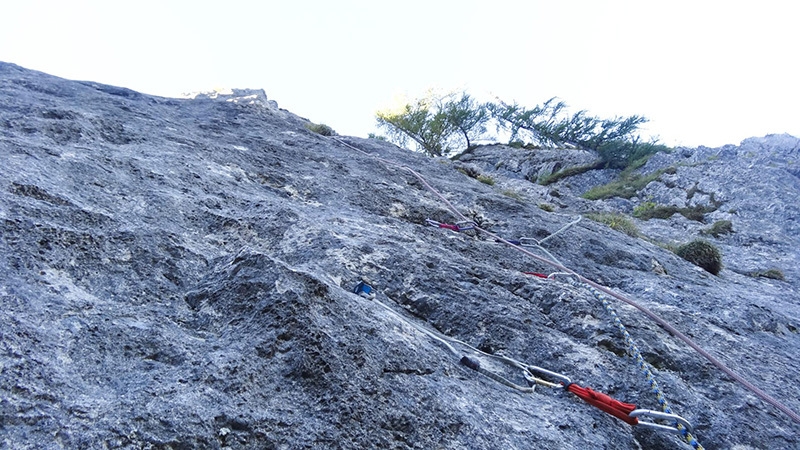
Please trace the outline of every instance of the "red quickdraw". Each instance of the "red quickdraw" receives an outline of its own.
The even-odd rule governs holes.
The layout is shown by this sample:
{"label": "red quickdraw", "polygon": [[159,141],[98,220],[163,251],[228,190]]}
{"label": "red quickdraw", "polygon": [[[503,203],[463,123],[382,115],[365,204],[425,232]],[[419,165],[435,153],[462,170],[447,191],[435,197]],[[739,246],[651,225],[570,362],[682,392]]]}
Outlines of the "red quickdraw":
{"label": "red quickdraw", "polygon": [[470,222],[460,222],[455,224],[451,224],[439,222],[431,219],[426,219],[426,222],[430,225],[434,227],[448,229],[457,232],[467,231],[470,230],[474,230],[474,223]]}
{"label": "red quickdraw", "polygon": [[545,279],[549,278],[549,276],[545,274],[541,273],[533,272],[523,272],[524,274],[534,276]]}
{"label": "red quickdraw", "polygon": [[[692,426],[690,422],[678,415],[643,409],[636,409],[636,405],[619,401],[603,393],[595,391],[590,388],[580,386],[572,382],[570,378],[565,375],[528,364],[526,377],[530,385],[537,384],[544,384],[554,388],[558,387],[569,391],[591,405],[633,426],[645,427],[656,430],[679,434],[683,432],[678,424],[682,425],[686,431],[692,431]],[[640,418],[645,418],[668,421],[672,425],[663,425],[652,421],[640,420]],[[555,381],[554,383],[540,379],[536,375],[545,377]]]}
{"label": "red quickdraw", "polygon": [[639,425],[639,420],[635,417],[628,415],[636,409],[636,405],[619,401],[603,393],[598,392],[586,387],[582,387],[574,383],[567,386],[567,390],[571,392],[593,406],[609,414],[622,420],[631,425]]}

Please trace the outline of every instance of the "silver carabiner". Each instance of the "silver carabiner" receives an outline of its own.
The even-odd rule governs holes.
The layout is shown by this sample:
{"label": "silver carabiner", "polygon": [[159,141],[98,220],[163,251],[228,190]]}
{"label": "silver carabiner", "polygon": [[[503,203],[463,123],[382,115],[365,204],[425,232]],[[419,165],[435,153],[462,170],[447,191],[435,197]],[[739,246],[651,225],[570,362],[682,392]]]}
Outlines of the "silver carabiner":
{"label": "silver carabiner", "polygon": [[458,227],[458,231],[474,230],[474,229],[476,225],[473,221],[459,221],[461,222],[457,222],[454,224]]}
{"label": "silver carabiner", "polygon": [[524,247],[535,247],[539,246],[539,241],[533,238],[524,237],[520,237],[518,241],[519,241],[519,246]]}
{"label": "silver carabiner", "polygon": [[[670,420],[682,425],[690,432],[693,428],[690,422],[678,415],[657,411],[645,409],[637,409],[628,414],[631,417],[637,417],[635,418],[648,417],[653,419]],[[640,420],[638,425],[657,430],[681,434],[681,430],[674,426],[661,425],[654,422],[645,422]]]}
{"label": "silver carabiner", "polygon": [[536,373],[545,375],[560,382],[563,385],[562,388],[566,387],[572,383],[570,378],[564,375],[535,366],[529,365],[526,368],[528,372],[532,374]]}

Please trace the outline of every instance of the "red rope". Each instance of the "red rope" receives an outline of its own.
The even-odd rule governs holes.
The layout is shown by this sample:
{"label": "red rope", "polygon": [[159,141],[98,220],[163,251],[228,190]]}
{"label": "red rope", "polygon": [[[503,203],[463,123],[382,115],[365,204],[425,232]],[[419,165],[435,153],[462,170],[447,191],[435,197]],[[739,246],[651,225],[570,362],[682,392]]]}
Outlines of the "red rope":
{"label": "red rope", "polygon": [[609,414],[622,420],[631,425],[637,425],[639,420],[635,417],[630,417],[629,413],[636,409],[636,405],[618,401],[605,394],[593,390],[587,387],[582,387],[573,383],[566,388],[568,390],[591,405]]}

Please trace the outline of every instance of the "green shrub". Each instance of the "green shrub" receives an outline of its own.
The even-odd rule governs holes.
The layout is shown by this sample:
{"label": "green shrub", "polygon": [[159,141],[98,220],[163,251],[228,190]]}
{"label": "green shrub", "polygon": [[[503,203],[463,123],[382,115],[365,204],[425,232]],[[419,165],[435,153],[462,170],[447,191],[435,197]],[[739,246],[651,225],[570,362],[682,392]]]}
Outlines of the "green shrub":
{"label": "green shrub", "polygon": [[769,270],[752,272],[750,275],[754,277],[760,277],[773,279],[783,281],[785,281],[785,277],[783,272],[778,269],[767,269]]}
{"label": "green shrub", "polygon": [[729,220],[720,220],[713,223],[711,227],[707,229],[701,230],[702,234],[710,235],[716,238],[722,235],[727,234],[733,233],[732,222]]}
{"label": "green shrub", "polygon": [[586,213],[585,217],[596,222],[604,224],[615,230],[622,232],[632,237],[639,237],[640,233],[636,225],[625,216],[621,214],[613,213]]}
{"label": "green shrub", "polygon": [[553,212],[556,210],[555,209],[554,205],[546,203],[541,203],[538,205],[540,209],[541,209],[548,212]]}
{"label": "green shrub", "polygon": [[718,275],[722,267],[722,257],[720,252],[717,247],[705,240],[698,239],[683,245],[679,246],[675,253],[682,258],[702,268],[712,274]]}
{"label": "green shrub", "polygon": [[372,139],[382,141],[388,141],[388,139],[387,137],[382,135],[378,135],[374,133],[369,133],[368,135],[368,139]]}
{"label": "green shrub", "polygon": [[634,208],[632,213],[634,217],[640,218],[656,207],[656,203],[652,202],[644,202],[634,207]]}
{"label": "green shrub", "polygon": [[307,129],[315,133],[319,134],[323,136],[335,136],[336,132],[332,128],[327,125],[323,124],[308,123],[306,126]]}

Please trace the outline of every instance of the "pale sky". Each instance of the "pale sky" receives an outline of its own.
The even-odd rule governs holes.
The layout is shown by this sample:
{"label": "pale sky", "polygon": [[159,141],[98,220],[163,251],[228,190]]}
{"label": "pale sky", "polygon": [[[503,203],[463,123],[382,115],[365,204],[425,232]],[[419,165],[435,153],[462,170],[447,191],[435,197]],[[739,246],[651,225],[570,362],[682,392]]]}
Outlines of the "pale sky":
{"label": "pale sky", "polygon": [[390,2],[376,0],[206,1],[70,1],[0,0],[0,60],[70,79],[89,80],[164,96],[222,88],[261,88],[282,107],[318,123],[328,124],[341,134],[363,136],[375,131],[374,111],[391,105],[399,95],[420,96],[428,89],[463,90],[486,99],[495,96],[530,107],[556,96],[572,107],[603,117],[637,114],[650,118],[645,131],[669,145],[716,146],[739,143],[744,138],[784,132],[800,137],[800,35],[798,31],[799,3],[791,1],[625,1],[621,0],[475,1],[409,0]]}

